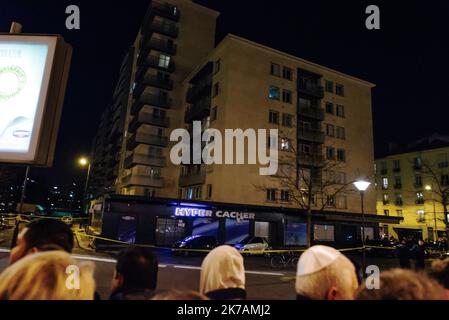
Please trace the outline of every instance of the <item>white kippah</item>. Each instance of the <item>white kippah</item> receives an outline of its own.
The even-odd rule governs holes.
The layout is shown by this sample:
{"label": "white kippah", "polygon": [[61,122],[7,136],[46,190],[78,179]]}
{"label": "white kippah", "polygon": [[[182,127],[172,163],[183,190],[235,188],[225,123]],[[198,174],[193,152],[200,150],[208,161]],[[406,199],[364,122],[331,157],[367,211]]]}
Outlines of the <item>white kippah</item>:
{"label": "white kippah", "polygon": [[310,248],[305,251],[301,256],[298,262],[297,271],[297,276],[302,276],[314,273],[319,271],[325,268],[334,262],[337,258],[341,256],[341,253],[337,250],[331,247],[319,245]]}

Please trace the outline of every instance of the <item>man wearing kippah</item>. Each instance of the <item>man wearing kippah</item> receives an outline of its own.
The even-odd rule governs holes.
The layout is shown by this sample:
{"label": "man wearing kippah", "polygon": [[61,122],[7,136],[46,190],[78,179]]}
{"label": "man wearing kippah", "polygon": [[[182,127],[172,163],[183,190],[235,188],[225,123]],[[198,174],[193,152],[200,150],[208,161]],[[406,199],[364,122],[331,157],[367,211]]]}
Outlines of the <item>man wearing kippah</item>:
{"label": "man wearing kippah", "polygon": [[355,268],[351,261],[334,248],[318,245],[310,248],[303,253],[300,258],[297,266],[296,289],[298,300],[352,300],[356,291],[358,286],[358,282]]}

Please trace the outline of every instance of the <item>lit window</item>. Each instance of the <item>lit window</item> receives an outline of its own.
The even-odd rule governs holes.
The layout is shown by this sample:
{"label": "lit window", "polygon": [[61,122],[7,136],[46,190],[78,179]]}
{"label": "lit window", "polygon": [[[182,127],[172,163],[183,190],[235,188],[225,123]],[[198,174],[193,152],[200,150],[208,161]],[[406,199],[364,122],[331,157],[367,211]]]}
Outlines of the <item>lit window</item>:
{"label": "lit window", "polygon": [[388,178],[384,177],[383,180],[383,185],[382,183],[383,189],[388,189],[389,183]]}
{"label": "lit window", "polygon": [[282,151],[286,151],[290,150],[290,143],[288,139],[284,138],[282,138],[281,141],[281,149]]}
{"label": "lit window", "polygon": [[269,99],[276,100],[280,100],[280,89],[278,87],[270,86],[269,91]]}
{"label": "lit window", "polygon": [[158,66],[162,68],[169,68],[171,57],[167,55],[161,54],[159,57],[159,59]]}

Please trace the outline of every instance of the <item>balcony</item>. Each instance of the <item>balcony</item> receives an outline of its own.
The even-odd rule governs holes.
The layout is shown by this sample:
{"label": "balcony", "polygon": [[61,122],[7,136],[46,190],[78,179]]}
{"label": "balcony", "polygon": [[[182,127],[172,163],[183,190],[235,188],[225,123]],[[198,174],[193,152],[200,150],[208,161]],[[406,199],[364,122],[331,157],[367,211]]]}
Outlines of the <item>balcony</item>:
{"label": "balcony", "polygon": [[413,165],[413,170],[418,171],[422,170],[422,166],[420,165],[415,165],[417,164]]}
{"label": "balcony", "polygon": [[384,175],[388,174],[388,170],[386,169],[381,169],[381,174]]}
{"label": "balcony", "polygon": [[133,153],[133,154],[129,156],[125,159],[124,166],[127,170],[137,165],[151,166],[160,167],[164,167],[166,164],[166,158],[164,157],[145,154],[139,154]]}
{"label": "balcony", "polygon": [[298,157],[298,162],[300,165],[309,166],[319,167],[323,165],[324,161],[324,157],[322,154],[314,153],[309,153],[299,152]]}
{"label": "balcony", "polygon": [[164,181],[161,177],[142,176],[140,175],[129,175],[122,178],[122,185],[126,187],[129,186],[139,186],[158,187],[163,187]]}
{"label": "balcony", "polygon": [[389,200],[383,200],[383,205],[389,205],[390,201],[389,203]]}
{"label": "balcony", "polygon": [[423,184],[421,183],[416,183],[415,182],[414,187],[418,189],[423,187]]}
{"label": "balcony", "polygon": [[400,173],[401,172],[401,168],[393,168],[393,172],[396,173]]}
{"label": "balcony", "polygon": [[155,106],[163,108],[169,108],[171,105],[171,99],[168,98],[158,94],[153,94],[144,92],[139,95],[136,95],[136,99],[131,109],[131,114],[134,115],[138,113],[141,110],[144,105],[148,105]]}
{"label": "balcony", "polygon": [[139,113],[138,115],[134,117],[132,121],[130,122],[128,130],[129,132],[134,133],[138,130],[141,125],[145,124],[163,127],[169,127],[170,122],[168,117],[160,117],[150,113]]}
{"label": "balcony", "polygon": [[168,4],[152,1],[149,9],[145,18],[145,19],[149,19],[153,16],[157,16],[169,19],[174,21],[178,21],[180,16],[179,11],[176,6],[173,6]]}
{"label": "balcony", "polygon": [[185,187],[189,186],[196,185],[204,184],[206,180],[206,172],[204,168],[201,168],[201,170],[197,171],[194,170],[190,171],[185,175],[181,175],[179,179],[179,186],[181,187]]}
{"label": "balcony", "polygon": [[209,75],[207,78],[201,81],[190,88],[187,93],[186,101],[189,103],[195,103],[203,94],[208,95],[212,94],[211,93],[212,87],[212,75]]}
{"label": "balcony", "polygon": [[402,184],[394,184],[394,189],[402,189]]}
{"label": "balcony", "polygon": [[175,64],[172,59],[167,63],[166,61],[162,60],[157,56],[153,55],[148,55],[145,60],[142,59],[140,64],[137,69],[136,75],[136,79],[140,79],[143,78],[143,77],[150,67],[159,70],[167,72],[174,72],[176,67],[175,68]]}
{"label": "balcony", "polygon": [[299,115],[317,120],[319,121],[323,121],[325,116],[324,110],[320,108],[315,107],[303,106],[299,105]]}
{"label": "balcony", "polygon": [[324,97],[324,88],[318,84],[308,81],[303,81],[299,80],[298,83],[298,92],[302,94],[312,96],[319,99],[323,99]]}
{"label": "balcony", "polygon": [[176,54],[176,50],[177,48],[176,44],[172,43],[172,42],[160,39],[144,37],[142,37],[140,43],[141,53],[139,57],[140,59],[138,62],[139,64],[143,62],[146,57],[147,57],[151,49],[156,50],[172,55]]}
{"label": "balcony", "polygon": [[168,90],[172,90],[173,86],[173,81],[168,77],[164,77],[157,75],[146,75],[143,79],[137,82],[137,85],[134,91],[135,95],[139,95],[144,91],[145,87],[150,86],[162,89]]}
{"label": "balcony", "polygon": [[205,99],[201,101],[188,107],[185,113],[185,123],[189,123],[195,120],[199,120],[209,115],[210,113],[210,99]]}
{"label": "balcony", "polygon": [[425,200],[423,199],[416,199],[415,202],[415,204],[419,205],[423,205],[425,202]]}
{"label": "balcony", "polygon": [[300,140],[304,140],[317,143],[319,144],[323,144],[325,139],[324,133],[321,131],[302,127],[298,127],[298,137]]}
{"label": "balcony", "polygon": [[163,136],[148,134],[137,132],[137,133],[131,136],[128,140],[127,145],[127,149],[130,150],[134,150],[138,145],[142,144],[147,145],[151,145],[165,147],[168,145],[168,138]]}

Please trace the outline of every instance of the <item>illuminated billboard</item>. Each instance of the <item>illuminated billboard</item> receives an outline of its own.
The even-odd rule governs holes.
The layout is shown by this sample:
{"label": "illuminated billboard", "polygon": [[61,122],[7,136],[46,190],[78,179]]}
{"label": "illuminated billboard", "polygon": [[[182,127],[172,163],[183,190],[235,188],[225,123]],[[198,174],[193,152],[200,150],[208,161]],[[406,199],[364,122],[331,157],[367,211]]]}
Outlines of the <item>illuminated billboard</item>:
{"label": "illuminated billboard", "polygon": [[53,160],[55,142],[60,119],[62,105],[68,73],[68,66],[71,56],[71,48],[58,36],[2,35],[0,35],[0,162],[7,163],[15,163],[42,166],[50,166]]}

